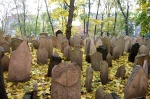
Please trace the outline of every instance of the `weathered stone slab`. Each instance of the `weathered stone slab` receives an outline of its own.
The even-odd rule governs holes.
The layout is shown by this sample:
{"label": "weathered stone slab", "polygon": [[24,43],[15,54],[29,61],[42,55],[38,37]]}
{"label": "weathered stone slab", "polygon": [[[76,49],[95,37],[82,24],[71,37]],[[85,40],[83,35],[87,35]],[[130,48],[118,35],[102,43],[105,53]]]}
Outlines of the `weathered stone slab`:
{"label": "weathered stone slab", "polygon": [[71,58],[70,56],[71,62],[73,62],[77,63],[77,64],[81,69],[82,71],[82,64],[83,56],[83,52],[78,49],[75,49],[71,51]]}
{"label": "weathered stone slab", "polygon": [[3,71],[8,71],[9,66],[9,62],[10,60],[8,56],[4,55],[2,59],[1,60],[1,66],[3,67]]}
{"label": "weathered stone slab", "polygon": [[90,38],[86,38],[88,39],[85,39],[85,45],[84,43],[85,47],[85,53],[86,55],[90,55],[90,48],[91,42]]}
{"label": "weathered stone slab", "polygon": [[103,98],[105,94],[105,93],[102,87],[100,87],[96,90],[95,99],[103,99]]}
{"label": "weathered stone slab", "polygon": [[42,32],[44,33],[40,33],[40,38],[43,37],[47,37],[48,35],[48,33],[46,33]]}
{"label": "weathered stone slab", "polygon": [[40,64],[46,64],[48,59],[48,51],[43,47],[39,47],[39,48],[36,53],[37,55],[37,63]]}
{"label": "weathered stone slab", "polygon": [[64,62],[66,63],[61,63],[57,65],[53,68],[52,76],[51,93],[51,98],[54,99],[81,99],[81,70],[79,66],[75,63],[68,63]]}
{"label": "weathered stone slab", "polygon": [[103,61],[102,56],[102,54],[98,52],[96,52],[92,55],[91,56],[91,65],[94,71],[100,71],[100,62]]}
{"label": "weathered stone slab", "polygon": [[33,44],[34,49],[38,49],[40,44],[39,45],[39,41],[37,40],[31,40],[32,46]]}
{"label": "weathered stone slab", "polygon": [[0,46],[0,62],[1,60],[4,55],[4,51],[3,47]]}
{"label": "weathered stone slab", "polygon": [[107,60],[106,59],[108,52],[107,48],[104,46],[100,46],[96,49],[98,53],[99,52],[102,54],[103,60]]}
{"label": "weathered stone slab", "polygon": [[144,60],[143,69],[147,77],[148,77],[148,64],[147,60]]}
{"label": "weathered stone slab", "polygon": [[30,77],[31,64],[32,60],[32,59],[29,48],[26,42],[24,40],[12,54],[11,53],[10,59],[8,73],[8,81],[15,82],[21,82],[28,81]]}
{"label": "weathered stone slab", "polygon": [[88,67],[86,71],[86,76],[85,85],[87,92],[91,92],[92,90],[92,85],[93,73],[93,69],[90,67]]}
{"label": "weathered stone slab", "polygon": [[108,63],[108,66],[111,67],[112,67],[112,61],[113,57],[109,54],[111,53],[108,53],[106,59]]}
{"label": "weathered stone slab", "polygon": [[143,45],[139,48],[139,54],[144,54],[149,55],[149,48],[147,46]]}
{"label": "weathered stone slab", "polygon": [[119,59],[119,58],[121,54],[119,47],[115,47],[113,50],[113,58],[114,60]]}
{"label": "weathered stone slab", "polygon": [[15,38],[14,38],[11,43],[12,51],[15,51],[19,45],[23,42],[23,40]]}
{"label": "weathered stone slab", "polygon": [[65,48],[64,46],[63,56],[64,56],[66,61],[69,61],[70,60],[71,50],[70,46],[68,44]]}
{"label": "weathered stone slab", "polygon": [[130,99],[140,97],[146,96],[146,91],[148,87],[148,79],[143,69],[140,65],[136,65],[133,70],[127,82],[124,93],[124,99]]}
{"label": "weathered stone slab", "polygon": [[7,52],[10,53],[10,44],[7,42],[3,42],[2,46],[6,54]]}
{"label": "weathered stone slab", "polygon": [[126,72],[125,67],[123,64],[122,66],[120,66],[117,70],[117,72],[115,76],[117,77],[121,77],[123,79],[125,75]]}

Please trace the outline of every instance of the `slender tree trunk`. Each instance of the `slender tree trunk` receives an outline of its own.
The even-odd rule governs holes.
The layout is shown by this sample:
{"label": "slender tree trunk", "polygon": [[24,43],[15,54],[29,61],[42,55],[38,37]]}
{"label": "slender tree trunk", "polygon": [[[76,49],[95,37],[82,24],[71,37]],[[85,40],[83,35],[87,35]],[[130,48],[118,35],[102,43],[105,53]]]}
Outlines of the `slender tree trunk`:
{"label": "slender tree trunk", "polygon": [[16,1],[17,0],[14,0],[14,1],[16,8],[18,19],[19,28],[22,35],[22,31],[20,18],[18,11],[18,7]]}
{"label": "slender tree trunk", "polygon": [[26,35],[26,7],[25,2],[26,1],[22,0],[23,8],[23,23],[24,29],[23,27],[24,35],[25,37]]}
{"label": "slender tree trunk", "polygon": [[68,22],[66,26],[66,36],[68,40],[70,39],[71,35],[72,22],[73,18],[74,8],[74,4],[75,0],[70,0],[70,6],[69,11]]}
{"label": "slender tree trunk", "polygon": [[[104,23],[102,22],[101,25],[101,36],[103,36],[103,29],[102,31]],[[104,14],[102,14],[102,21],[104,20]]]}
{"label": "slender tree trunk", "polygon": [[117,16],[117,12],[115,8],[115,17],[114,28],[114,34],[116,30]]}
{"label": "slender tree trunk", "polygon": [[45,32],[45,30],[44,19],[43,21],[42,32]]}
{"label": "slender tree trunk", "polygon": [[[96,19],[98,19],[99,8],[100,4],[100,0],[98,2],[97,12],[96,15]],[[96,35],[97,29],[97,24],[96,26],[95,24],[94,35]]]}
{"label": "slender tree trunk", "polygon": [[89,9],[88,16],[88,20],[86,24],[86,32],[88,35],[89,27],[89,22],[90,16],[91,10],[90,12],[91,8],[90,3],[91,5],[90,0],[89,1]]}
{"label": "slender tree trunk", "polygon": [[86,34],[86,20],[84,19],[83,23],[84,21],[84,34]]}
{"label": "slender tree trunk", "polygon": [[47,1],[45,0],[45,2],[47,13],[49,21],[52,31],[52,32],[54,36],[54,29],[51,18],[49,12],[48,8]]}

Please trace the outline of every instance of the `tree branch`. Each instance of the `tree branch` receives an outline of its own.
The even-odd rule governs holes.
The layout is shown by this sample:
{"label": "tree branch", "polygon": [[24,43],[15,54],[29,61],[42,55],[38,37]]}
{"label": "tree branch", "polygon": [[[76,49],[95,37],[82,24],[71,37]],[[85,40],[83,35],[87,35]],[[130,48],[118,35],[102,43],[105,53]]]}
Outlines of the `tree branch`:
{"label": "tree branch", "polygon": [[117,0],[119,7],[122,13],[125,18],[127,17],[123,11],[123,9],[121,5],[120,0]]}

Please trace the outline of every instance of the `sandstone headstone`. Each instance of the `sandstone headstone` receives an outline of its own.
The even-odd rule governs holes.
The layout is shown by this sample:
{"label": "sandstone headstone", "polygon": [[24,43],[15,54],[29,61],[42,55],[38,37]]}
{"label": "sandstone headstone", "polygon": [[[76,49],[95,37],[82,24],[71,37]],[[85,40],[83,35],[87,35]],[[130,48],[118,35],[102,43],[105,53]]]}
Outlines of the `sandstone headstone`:
{"label": "sandstone headstone", "polygon": [[108,52],[106,47],[104,46],[100,46],[96,49],[98,53],[99,52],[102,54],[103,60],[107,60],[106,59]]}
{"label": "sandstone headstone", "polygon": [[108,63],[108,66],[111,67],[112,67],[112,61],[113,57],[109,54],[111,53],[108,53],[106,59]]}
{"label": "sandstone headstone", "polygon": [[117,70],[117,72],[115,76],[117,77],[121,77],[123,79],[125,75],[126,72],[125,67],[123,64],[122,66],[120,66]]}
{"label": "sandstone headstone", "polygon": [[139,50],[140,45],[138,43],[134,43],[136,44],[132,45],[128,59],[128,61],[133,62],[134,62],[136,56]]}
{"label": "sandstone headstone", "polygon": [[150,39],[148,39],[146,43],[146,45],[149,49],[150,51]]}
{"label": "sandstone headstone", "polygon": [[147,60],[144,60],[143,69],[147,77],[148,77],[148,65]]}
{"label": "sandstone headstone", "polygon": [[99,38],[95,40],[95,44],[96,48],[103,45],[102,42],[103,41]]}
{"label": "sandstone headstone", "polygon": [[68,40],[66,40],[62,42],[61,47],[61,52],[63,52],[65,47],[68,45],[69,45],[69,44]]}
{"label": "sandstone headstone", "polygon": [[128,52],[130,48],[131,42],[132,41],[128,40],[125,42],[125,45],[124,52]]}
{"label": "sandstone headstone", "polygon": [[61,45],[64,39],[63,35],[59,34],[57,37],[57,41],[56,48],[61,50]]}
{"label": "sandstone headstone", "polygon": [[57,65],[53,68],[52,75],[51,93],[51,98],[54,99],[81,99],[81,70],[79,66],[75,63],[68,63],[64,62],[66,63],[61,63]]}
{"label": "sandstone headstone", "polygon": [[92,85],[93,73],[93,69],[90,67],[88,67],[86,71],[86,76],[85,85],[87,92],[91,92],[92,90]]}
{"label": "sandstone headstone", "polygon": [[102,98],[105,99],[113,99],[112,95],[108,93],[105,93],[104,97]]}
{"label": "sandstone headstone", "polygon": [[40,37],[47,37],[48,35],[48,33],[40,33]]}
{"label": "sandstone headstone", "polygon": [[119,59],[119,58],[121,54],[120,49],[117,47],[116,46],[113,50],[113,58],[114,60]]}
{"label": "sandstone headstone", "polygon": [[31,64],[32,60],[32,59],[29,48],[26,42],[24,40],[12,54],[11,53],[10,59],[8,73],[8,81],[15,82],[21,82],[28,81],[30,77]]}
{"label": "sandstone headstone", "polygon": [[53,53],[53,48],[52,39],[51,39],[47,37],[42,37],[44,38],[40,38],[40,47],[42,47],[46,48],[46,49],[48,52],[48,57],[50,58]]}
{"label": "sandstone headstone", "polygon": [[76,36],[73,37],[74,48],[76,46],[79,46],[81,42],[81,37],[76,35]]}
{"label": "sandstone headstone", "polygon": [[114,99],[120,99],[120,98],[116,93],[112,92],[111,94],[113,98]]}
{"label": "sandstone headstone", "polygon": [[94,71],[100,71],[100,63],[103,59],[102,58],[102,54],[98,52],[96,52],[92,55],[91,56],[91,65]]}
{"label": "sandstone headstone", "polygon": [[10,58],[9,60],[8,56],[4,55],[2,59],[1,60],[1,66],[3,67],[3,71],[8,71],[9,65]]}
{"label": "sandstone headstone", "polygon": [[0,30],[0,43],[3,39],[3,31]]}
{"label": "sandstone headstone", "polygon": [[123,55],[124,50],[125,46],[125,41],[123,36],[120,36],[116,41],[116,47],[118,47],[120,51],[120,55]]}
{"label": "sandstone headstone", "polygon": [[52,37],[53,47],[56,48],[57,41],[57,37],[53,36]]}
{"label": "sandstone headstone", "polygon": [[4,51],[3,47],[0,46],[0,62],[1,60],[4,55]]}
{"label": "sandstone headstone", "polygon": [[70,56],[71,62],[73,62],[77,63],[77,64],[81,69],[82,71],[82,64],[83,56],[83,52],[78,49],[75,49],[71,51],[71,58]]}
{"label": "sandstone headstone", "polygon": [[37,63],[40,64],[46,64],[48,59],[48,51],[43,47],[39,47],[39,50],[38,48],[36,55],[37,53]]}
{"label": "sandstone headstone", "polygon": [[39,47],[39,41],[37,40],[32,40],[31,42],[34,48],[34,49],[38,49]]}
{"label": "sandstone headstone", "polygon": [[91,43],[90,45],[91,41],[88,37],[85,41],[86,42],[85,45],[85,53],[86,55],[90,55],[90,47]]}
{"label": "sandstone headstone", "polygon": [[139,48],[139,54],[144,54],[149,55],[149,48],[147,46],[143,45]]}
{"label": "sandstone headstone", "polygon": [[62,61],[61,57],[59,57],[55,55],[53,56],[51,56],[49,64],[47,76],[50,77],[51,77],[52,73],[52,70],[55,65],[57,65],[62,62]]}
{"label": "sandstone headstone", "polygon": [[96,52],[96,48],[94,43],[94,39],[92,38],[90,38],[91,42],[90,40],[90,55],[95,53]]}
{"label": "sandstone headstone", "polygon": [[146,96],[146,91],[148,87],[148,79],[143,69],[140,65],[136,65],[133,70],[129,78],[125,87],[124,95],[124,99],[130,99],[140,97]]}
{"label": "sandstone headstone", "polygon": [[71,50],[70,46],[68,44],[65,48],[64,46],[63,56],[64,56],[66,61],[69,61],[70,60]]}
{"label": "sandstone headstone", "polygon": [[11,43],[11,37],[12,36],[8,35],[4,37],[4,41],[10,43]]}
{"label": "sandstone headstone", "polygon": [[100,87],[96,90],[95,99],[103,99],[105,93],[102,87]]}
{"label": "sandstone headstone", "polygon": [[7,52],[10,53],[10,44],[7,42],[3,42],[2,46],[6,54]]}
{"label": "sandstone headstone", "polygon": [[108,63],[105,61],[101,61],[100,68],[100,78],[103,85],[107,84],[109,82],[108,75]]}
{"label": "sandstone headstone", "polygon": [[11,43],[12,51],[15,51],[19,45],[23,42],[23,40],[15,38],[14,38]]}

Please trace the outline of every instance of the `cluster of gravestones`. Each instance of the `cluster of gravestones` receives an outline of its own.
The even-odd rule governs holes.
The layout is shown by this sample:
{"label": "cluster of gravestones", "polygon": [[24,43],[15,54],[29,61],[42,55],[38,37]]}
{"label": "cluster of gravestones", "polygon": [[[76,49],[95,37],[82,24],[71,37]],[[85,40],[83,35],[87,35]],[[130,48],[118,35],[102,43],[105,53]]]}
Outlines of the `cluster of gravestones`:
{"label": "cluster of gravestones", "polygon": [[[32,61],[32,57],[30,53],[34,49],[36,49],[37,63],[40,64],[47,64],[48,59],[50,59],[47,75],[48,77],[52,77],[51,91],[51,95],[52,99],[80,99],[81,93],[81,73],[82,69],[83,53],[84,53],[86,57],[86,61],[92,65],[86,69],[86,78],[85,85],[87,92],[92,92],[92,87],[93,71],[100,71],[100,80],[103,85],[107,84],[110,80],[108,78],[108,68],[112,66],[112,60],[117,60],[120,56],[124,54],[124,52],[129,52],[129,56],[128,60],[131,62],[134,62],[134,67],[126,86],[124,94],[125,99],[129,99],[139,97],[144,97],[146,94],[146,90],[148,86],[148,74],[150,71],[149,48],[150,50],[150,40],[147,41],[140,37],[136,38],[132,38],[127,36],[123,36],[110,38],[106,36],[104,37],[95,36],[90,38],[88,35],[81,36],[77,35],[72,36],[69,41],[63,36],[61,32],[57,32],[59,33],[55,36],[50,36],[46,33],[41,33],[39,37],[35,38],[36,37],[29,37],[27,40],[25,37],[13,38],[9,36],[3,37],[2,33],[0,33],[0,45],[4,50],[5,54],[6,52],[10,53],[10,58],[4,55],[1,60],[1,64],[4,71],[8,71],[8,81],[15,82],[24,82],[30,80],[30,74]],[[118,96],[114,93],[109,94],[104,92],[101,87],[96,90],[96,99],[117,99]],[[126,70],[124,65],[118,68],[116,75],[116,77],[121,77],[123,80],[125,75]],[[55,52],[53,52],[53,48],[59,49],[63,54],[65,62],[62,62],[62,58]],[[85,51],[84,52],[80,49],[84,47]],[[66,62],[71,60],[71,63]]]}

